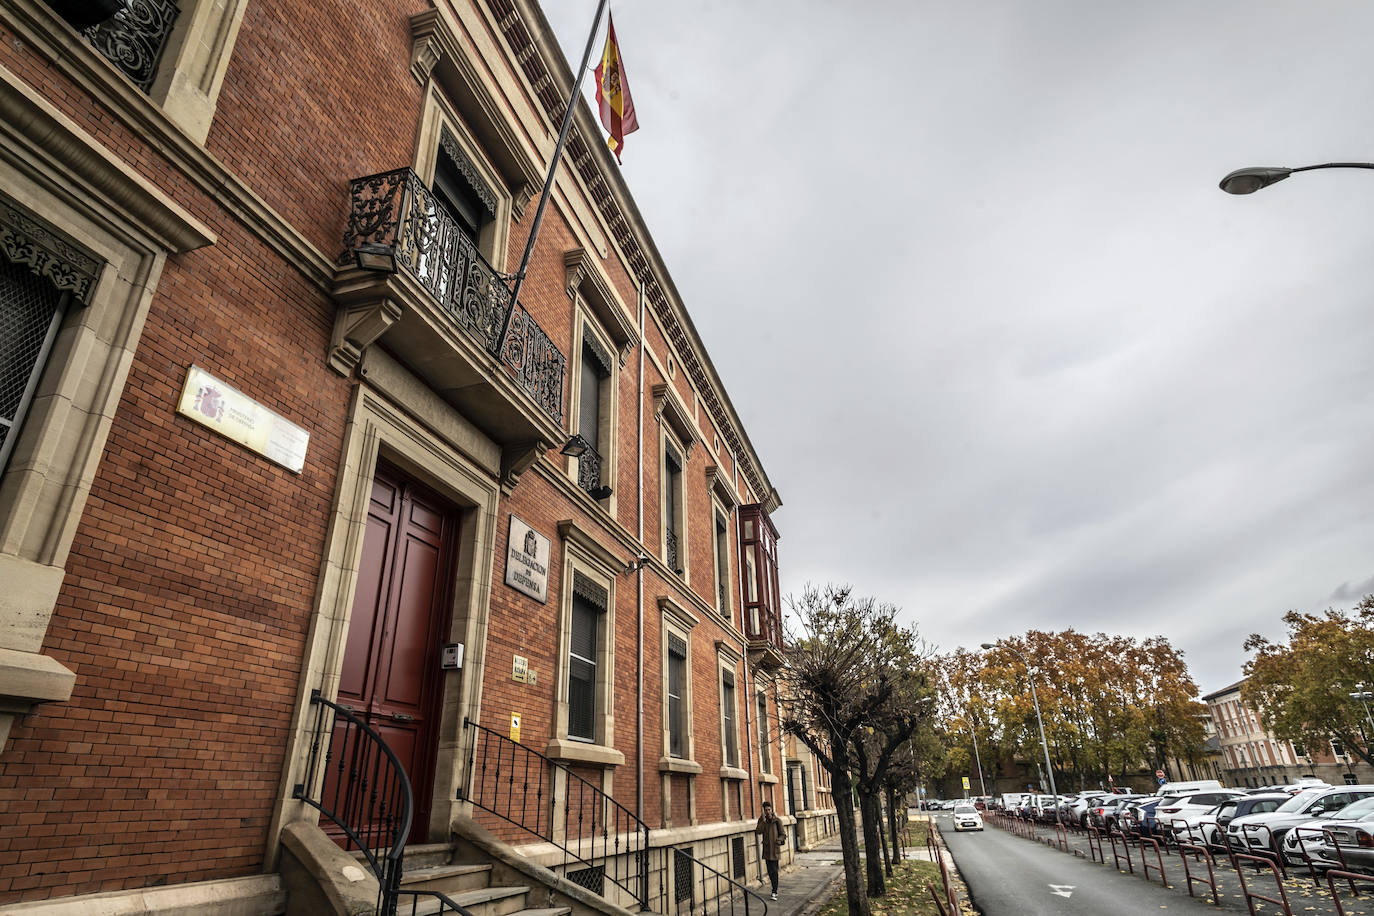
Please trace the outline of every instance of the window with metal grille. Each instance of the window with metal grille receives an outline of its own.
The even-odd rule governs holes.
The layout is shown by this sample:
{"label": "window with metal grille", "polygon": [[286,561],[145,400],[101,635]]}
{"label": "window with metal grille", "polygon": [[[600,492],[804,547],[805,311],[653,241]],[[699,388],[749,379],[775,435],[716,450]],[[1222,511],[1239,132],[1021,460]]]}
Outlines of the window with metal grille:
{"label": "window with metal grille", "polygon": [[724,616],[728,619],[730,614],[728,559],[728,528],[725,518],[719,514],[715,515],[715,538],[716,568],[719,608]]}
{"label": "window with metal grille", "polygon": [[672,450],[668,450],[664,458],[665,474],[663,498],[663,516],[666,548],[665,561],[672,570],[678,573],[684,572],[680,551],[682,546],[681,538],[680,485],[682,470],[681,462]]}
{"label": "window with metal grille", "polygon": [[668,636],[668,712],[669,752],[672,757],[686,757],[686,700],[685,696],[687,647],[686,642],[671,632]]}
{"label": "window with metal grille", "polygon": [[722,672],[722,690],[724,762],[726,766],[738,767],[738,753],[737,738],[735,730],[736,710],[735,688],[734,677],[728,672]]}
{"label": "window with metal grille", "polygon": [[768,718],[767,695],[760,692],[757,696],[757,716],[761,769],[767,773],[771,773],[771,749],[769,737],[770,731]]}
{"label": "window with metal grille", "polygon": [[598,658],[598,635],[601,611],[581,595],[575,593],[572,599],[568,694],[568,736],[592,741],[596,739],[596,689]]}
{"label": "window with metal grille", "polygon": [[742,879],[746,877],[745,849],[744,837],[734,837],[731,841],[733,874],[735,878]]}
{"label": "window with metal grille", "polygon": [[689,847],[684,849],[674,849],[674,902],[678,903],[685,900],[690,902],[694,901],[693,884],[693,848]]}
{"label": "window with metal grille", "polygon": [[69,297],[55,288],[51,282],[25,267],[0,258],[0,474],[15,446],[24,415],[27,411],[63,317]]}
{"label": "window with metal grille", "polygon": [[568,880],[598,895],[604,895],[604,884],[605,870],[603,866],[596,866],[567,872],[565,876]]}

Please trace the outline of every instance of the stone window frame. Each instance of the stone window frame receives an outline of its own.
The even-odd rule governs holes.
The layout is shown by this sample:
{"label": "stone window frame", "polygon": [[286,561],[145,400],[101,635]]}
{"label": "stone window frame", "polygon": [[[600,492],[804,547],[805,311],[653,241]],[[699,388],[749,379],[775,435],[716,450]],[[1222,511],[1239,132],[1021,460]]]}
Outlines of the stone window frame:
{"label": "stone window frame", "polygon": [[[696,760],[692,649],[691,632],[699,622],[698,618],[669,596],[661,595],[656,598],[661,620],[660,637],[661,676],[664,687],[661,718],[662,738],[662,756],[659,761],[660,772],[699,774],[703,769]],[[683,703],[685,712],[684,756],[676,757],[671,754],[668,715],[667,691],[668,677],[668,638],[670,633],[677,635],[686,644],[687,652]]]}
{"label": "stone window frame", "polygon": [[474,188],[480,185],[479,196],[491,199],[486,201],[493,211],[492,220],[481,227],[477,247],[485,259],[498,271],[504,271],[507,259],[510,227],[517,214],[517,201],[506,180],[476,139],[473,130],[463,119],[440,85],[432,81],[426,84],[417,133],[412,168],[429,189],[433,190],[440,149],[446,149]]}
{"label": "stone window frame", "polygon": [[773,766],[773,751],[766,685],[758,682],[756,677],[755,703],[756,707],[755,724],[758,734],[760,773],[766,775],[776,775]]}
{"label": "stone window frame", "polygon": [[[677,560],[679,568],[670,570],[687,582],[690,572],[690,553],[688,547],[689,530],[687,480],[688,466],[695,439],[683,437],[680,430],[665,423],[660,425],[659,438],[659,509],[660,515],[659,534],[660,538],[659,555],[667,566],[668,554],[668,527],[663,510],[668,498],[673,497],[675,505],[675,523],[678,546]],[[677,457],[681,468],[677,476],[677,493],[671,493],[667,490],[669,478],[668,459],[670,451]]]}
{"label": "stone window frame", "polygon": [[[734,564],[731,558],[730,544],[739,540],[734,535],[736,517],[732,506],[727,505],[713,488],[711,500],[711,520],[710,529],[712,542],[714,591],[711,604],[727,621],[732,619],[733,591],[730,587],[733,577]],[[720,535],[717,526],[718,521],[724,521],[724,537]]]}
{"label": "stone window frame", "polygon": [[[556,524],[564,548],[558,605],[553,722],[553,736],[546,747],[545,756],[558,761],[617,768],[625,762],[624,754],[615,749],[614,697],[616,602],[616,579],[624,567],[624,563],[573,520],[564,520]],[[604,590],[606,604],[598,634],[595,727],[595,738],[590,741],[568,735],[568,684],[574,586],[574,576],[581,576],[594,587]]]}
{"label": "stone window frame", "polygon": [[[609,355],[617,350],[610,345],[610,337],[579,300],[574,301],[574,330],[572,354],[568,371],[569,386],[567,415],[570,433],[580,433],[580,411],[583,363],[587,346],[607,354],[607,376],[600,379],[598,438],[600,446],[597,450],[602,462],[602,486],[611,486],[612,492],[607,498],[596,502],[614,517],[617,504],[615,481],[618,464],[618,423],[620,371],[624,363]],[[578,458],[567,457],[564,472],[575,485],[578,481]]]}
{"label": "stone window frame", "polygon": [[81,83],[111,108],[122,108],[146,98],[197,145],[203,147],[213,121],[221,89],[249,0],[185,0],[163,51],[157,75],[146,95],[87,41],[85,37],[40,0],[8,0],[9,14],[18,29],[42,48],[46,55],[75,70]]}
{"label": "stone window frame", "polygon": [[40,215],[50,229],[104,263],[82,298],[86,306],[68,310],[52,346],[0,484],[0,581],[7,583],[0,609],[0,754],[15,716],[28,713],[36,703],[69,700],[77,674],[41,651],[63,581],[66,563],[166,258],[216,242],[210,230],[13,75],[0,68],[0,121],[11,126],[0,138],[0,191],[21,210]]}
{"label": "stone window frame", "polygon": [[[721,740],[721,764],[719,774],[723,780],[743,780],[748,778],[748,772],[739,765],[744,761],[741,752],[740,727],[741,720],[739,699],[744,693],[743,687],[744,681],[740,673],[742,654],[733,646],[722,639],[715,642],[716,652],[716,672],[718,723],[718,730]],[[736,760],[733,765],[728,762],[726,756],[727,739],[726,741],[727,725],[725,714],[725,680],[727,675],[731,678],[735,700],[732,721],[736,753]]]}

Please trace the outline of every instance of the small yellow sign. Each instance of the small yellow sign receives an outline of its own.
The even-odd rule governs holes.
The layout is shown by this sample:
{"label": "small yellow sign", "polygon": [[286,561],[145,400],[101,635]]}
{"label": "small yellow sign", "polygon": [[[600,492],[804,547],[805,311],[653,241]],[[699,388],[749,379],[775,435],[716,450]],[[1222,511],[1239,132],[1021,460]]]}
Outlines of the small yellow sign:
{"label": "small yellow sign", "polygon": [[516,713],[511,713],[510,740],[519,742],[521,731],[521,719],[520,714]]}
{"label": "small yellow sign", "polygon": [[970,778],[966,776],[962,778],[963,789],[967,792],[970,788]]}

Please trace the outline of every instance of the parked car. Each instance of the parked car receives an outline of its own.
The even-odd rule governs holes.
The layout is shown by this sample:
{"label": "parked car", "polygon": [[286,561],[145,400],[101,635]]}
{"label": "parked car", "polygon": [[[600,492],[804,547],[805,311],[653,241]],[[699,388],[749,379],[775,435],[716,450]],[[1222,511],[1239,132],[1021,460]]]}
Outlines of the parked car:
{"label": "parked car", "polygon": [[[1328,835],[1322,837],[1320,844],[1315,846],[1315,858],[1330,867],[1341,867],[1368,874],[1374,874],[1374,815],[1367,814],[1356,820],[1348,820],[1343,816],[1328,824]],[[1308,841],[1309,852],[1313,851],[1313,845]],[[1339,844],[1339,852],[1331,841]]]}
{"label": "parked car", "polygon": [[1286,792],[1272,792],[1265,794],[1247,794],[1228,799],[1208,811],[1199,821],[1198,826],[1201,840],[1204,844],[1217,846],[1222,845],[1227,825],[1235,818],[1252,814],[1265,813],[1275,810],[1292,797]]}
{"label": "parked car", "polygon": [[[1374,819],[1374,795],[1369,795],[1341,808],[1331,808],[1323,811],[1310,819],[1297,824],[1290,828],[1282,841],[1281,846],[1285,860],[1289,865],[1306,865],[1309,858],[1317,867],[1328,867],[1328,861],[1320,854],[1323,846],[1332,852],[1332,859],[1336,859],[1334,847],[1325,842],[1325,831],[1338,825],[1344,826]],[[1338,866],[1340,861],[1330,861],[1329,866]]]}
{"label": "parked car", "polygon": [[1110,829],[1116,826],[1123,807],[1128,803],[1144,796],[1136,794],[1137,795],[1113,795],[1105,797],[1095,806],[1089,809],[1089,821],[1090,825],[1104,829]]}
{"label": "parked car", "polygon": [[1111,793],[1101,792],[1080,793],[1074,801],[1070,809],[1070,816],[1077,821],[1080,827],[1088,826],[1089,818],[1088,811],[1093,807],[1099,805],[1102,799],[1109,797]]}
{"label": "parked car", "polygon": [[955,804],[952,816],[955,831],[974,830],[983,830],[983,821],[980,812],[971,804]]}
{"label": "parked car", "polygon": [[1131,800],[1125,804],[1118,817],[1118,824],[1123,832],[1132,831],[1136,832],[1143,836],[1150,836],[1157,832],[1157,824],[1154,819],[1154,809],[1161,799],[1157,796],[1144,796]]}
{"label": "parked car", "polygon": [[1374,784],[1335,787],[1316,787],[1304,790],[1271,812],[1254,814],[1233,819],[1227,827],[1227,834],[1233,847],[1266,850],[1277,853],[1286,834],[1292,827],[1311,819],[1324,811],[1338,810],[1360,799],[1374,796]]}
{"label": "parked car", "polygon": [[1156,815],[1162,836],[1177,838],[1185,842],[1197,842],[1201,835],[1195,830],[1198,823],[1207,812],[1228,799],[1239,797],[1243,794],[1238,790],[1216,788],[1174,796],[1165,796],[1156,809]]}

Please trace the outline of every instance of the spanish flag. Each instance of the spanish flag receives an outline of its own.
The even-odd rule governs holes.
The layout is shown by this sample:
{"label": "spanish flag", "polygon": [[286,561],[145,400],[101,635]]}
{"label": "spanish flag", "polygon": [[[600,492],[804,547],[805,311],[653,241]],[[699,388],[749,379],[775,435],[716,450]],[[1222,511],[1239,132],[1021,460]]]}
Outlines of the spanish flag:
{"label": "spanish flag", "polygon": [[607,145],[615,154],[619,163],[624,143],[624,136],[638,129],[634,106],[626,79],[613,24],[613,18],[608,16],[608,33],[601,60],[594,72],[596,79],[596,94],[601,121],[610,134]]}

